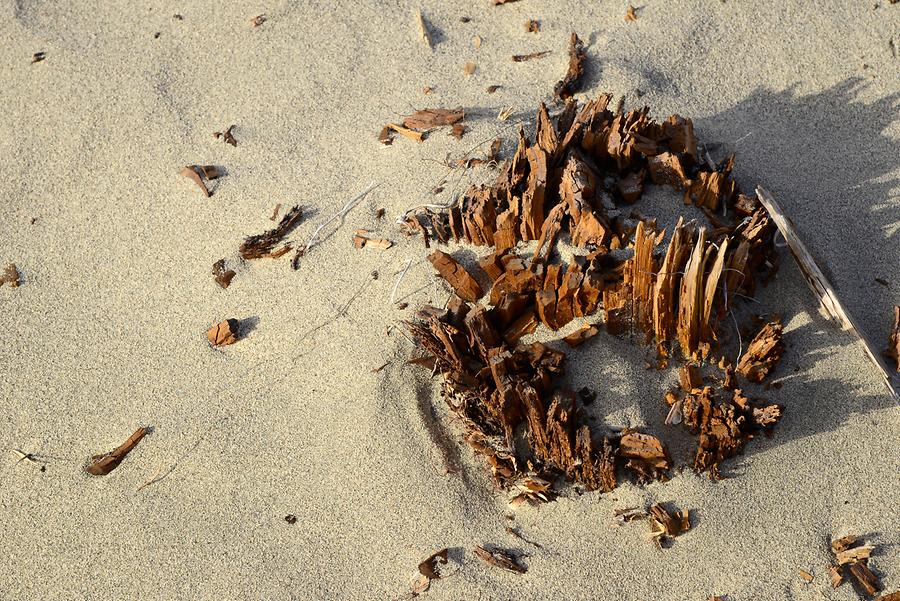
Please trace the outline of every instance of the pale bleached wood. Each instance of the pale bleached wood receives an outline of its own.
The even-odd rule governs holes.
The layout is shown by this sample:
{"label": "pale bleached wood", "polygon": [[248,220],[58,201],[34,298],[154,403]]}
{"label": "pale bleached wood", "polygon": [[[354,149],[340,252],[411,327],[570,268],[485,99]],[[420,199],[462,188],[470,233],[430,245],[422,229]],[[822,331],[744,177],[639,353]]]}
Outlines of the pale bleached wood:
{"label": "pale bleached wood", "polygon": [[870,341],[858,326],[848,311],[844,308],[832,286],[825,276],[800,238],[791,220],[784,212],[769,192],[759,185],[755,190],[760,201],[785,239],[805,279],[821,303],[827,317],[839,323],[843,329],[848,330],[859,338],[867,356],[878,369],[891,395],[896,399],[900,398],[893,382],[892,376],[886,364],[874,350]]}

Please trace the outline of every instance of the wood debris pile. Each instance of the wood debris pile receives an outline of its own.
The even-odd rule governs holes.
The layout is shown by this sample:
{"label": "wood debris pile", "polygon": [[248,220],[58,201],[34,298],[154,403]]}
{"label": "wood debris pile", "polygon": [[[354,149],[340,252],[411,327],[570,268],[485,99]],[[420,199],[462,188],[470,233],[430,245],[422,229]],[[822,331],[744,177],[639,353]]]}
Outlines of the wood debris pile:
{"label": "wood debris pile", "polygon": [[882,589],[878,577],[868,568],[868,561],[874,548],[872,545],[863,545],[859,537],[851,535],[831,541],[831,550],[835,557],[836,565],[829,566],[828,570],[832,587],[837,588],[842,584],[845,578],[852,578],[858,589],[866,595],[871,596]]}
{"label": "wood debris pile", "polygon": [[[611,490],[616,484],[616,463],[623,464],[641,480],[662,477],[672,464],[657,437],[630,431],[600,436],[586,425],[580,400],[571,392],[556,389],[555,382],[564,369],[565,355],[540,343],[518,344],[541,323],[553,331],[602,309],[608,334],[633,336],[655,346],[662,366],[677,355],[688,361],[712,360],[720,348],[720,325],[738,296],[752,296],[757,276],[772,253],[773,224],[756,199],[742,194],[731,177],[733,156],[717,166],[700,159],[691,120],[674,114],[661,123],[649,118],[649,108],[610,111],[608,94],[580,106],[571,97],[554,123],[543,103],[537,112],[535,140],[530,142],[520,127],[517,149],[492,185],[472,186],[456,204],[439,212],[426,209],[408,215],[402,227],[407,234],[423,235],[425,244],[463,241],[493,250],[478,263],[492,284],[486,294],[474,273],[441,250],[428,258],[457,294],[446,309],[423,308],[419,321],[407,324],[427,356],[414,360],[443,374],[443,397],[465,425],[469,444],[487,459],[498,481],[509,488],[526,476],[541,479],[560,473],[590,489]],[[677,398],[685,425],[697,432],[699,444],[695,467],[716,474],[719,461],[734,454],[761,428],[768,428],[780,418],[781,408],[751,404],[739,391],[724,402],[704,387]],[[696,206],[707,216],[708,224],[679,221],[668,238],[652,219],[626,217],[626,208],[639,199],[647,182],[683,190],[685,204]],[[753,382],[763,380],[781,356],[781,324],[769,324],[752,343],[737,371]],[[557,241],[563,238],[584,253],[563,264],[555,252]],[[599,326],[587,326],[570,338],[575,345],[596,334]],[[534,251],[524,255],[516,245],[533,240]],[[477,303],[485,295],[487,307]]]}

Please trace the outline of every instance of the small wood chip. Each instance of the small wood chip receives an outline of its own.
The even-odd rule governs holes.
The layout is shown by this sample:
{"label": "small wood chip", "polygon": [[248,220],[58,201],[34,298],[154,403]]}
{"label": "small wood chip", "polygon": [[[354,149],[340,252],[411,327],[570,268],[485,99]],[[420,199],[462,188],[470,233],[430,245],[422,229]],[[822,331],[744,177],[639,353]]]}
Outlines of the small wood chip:
{"label": "small wood chip", "polygon": [[422,41],[428,49],[432,49],[433,45],[430,33],[422,13],[420,9],[416,8],[414,11],[414,16],[420,35]]}
{"label": "small wood chip", "polygon": [[503,86],[497,85],[491,85],[486,88],[486,92],[489,94],[493,94],[494,93],[502,87]]}
{"label": "small wood chip", "polygon": [[477,35],[472,38],[472,43],[475,49],[480,49],[481,46],[483,41],[481,37]]}
{"label": "small wood chip", "polygon": [[512,57],[513,62],[523,62],[528,61],[534,59],[541,58],[551,53],[550,49],[545,51],[541,51],[528,54],[514,55]]}
{"label": "small wood chip", "polygon": [[379,136],[379,141],[385,145],[391,145],[393,142],[393,137],[390,132],[395,132],[403,136],[418,142],[422,142],[425,136],[423,132],[412,130],[396,124],[387,124],[382,130]]}
{"label": "small wood chip", "polygon": [[626,11],[625,20],[628,22],[632,22],[637,20],[637,16],[635,8],[633,6],[629,5]]}
{"label": "small wood chip", "polygon": [[437,579],[441,578],[440,565],[446,565],[448,562],[448,548],[444,548],[429,556],[418,565],[419,573],[429,579]]}
{"label": "small wood chip", "polygon": [[850,564],[849,568],[849,572],[859,586],[864,590],[867,595],[873,595],[882,588],[877,577],[868,567],[864,560],[856,563]]}
{"label": "small wood chip", "polygon": [[461,139],[466,131],[467,131],[467,127],[462,124],[458,123],[454,124],[449,135],[450,135],[458,140],[462,140]]}
{"label": "small wood chip", "polygon": [[393,246],[393,242],[387,239],[371,237],[369,231],[364,229],[356,229],[353,236],[353,241],[356,248],[371,247],[383,250],[387,250]]}
{"label": "small wood chip", "polygon": [[782,341],[783,327],[781,321],[777,319],[765,324],[750,343],[747,349],[742,355],[736,368],[737,372],[752,382],[759,383],[763,381],[775,367],[780,360],[784,351],[784,345]]}
{"label": "small wood chip", "polygon": [[517,1],[519,0],[492,0],[492,4],[495,6],[513,2]]}
{"label": "small wood chip", "polygon": [[40,51],[33,54],[32,60],[31,62],[32,64],[40,62],[46,59],[46,52]]}
{"label": "small wood chip", "polygon": [[232,131],[236,125],[231,125],[223,132],[214,132],[214,138],[218,139],[222,138],[224,142],[231,145],[236,148],[237,142],[233,136]]}
{"label": "small wood chip", "polygon": [[536,33],[540,32],[541,27],[540,22],[536,20],[531,19],[524,22],[524,28],[527,33]]}
{"label": "small wood chip", "polygon": [[224,258],[214,262],[212,269],[212,274],[214,275],[214,279],[219,286],[224,289],[229,287],[231,281],[236,274],[235,270],[226,269],[225,259]]}
{"label": "small wood chip", "polygon": [[207,337],[210,344],[217,347],[233,344],[238,341],[239,320],[231,318],[221,322],[210,327],[207,333]]}
{"label": "small wood chip", "polygon": [[466,76],[470,76],[475,73],[477,67],[474,62],[466,62],[464,66],[464,73]]}
{"label": "small wood chip", "polygon": [[293,514],[289,514],[284,517],[284,519],[289,525],[293,525],[297,523],[298,518],[294,515]]}
{"label": "small wood chip", "polygon": [[597,335],[600,331],[598,325],[585,325],[563,338],[566,343],[573,348],[579,346],[589,339]]}
{"label": "small wood chip", "polygon": [[17,288],[20,284],[20,279],[18,270],[15,264],[9,262],[0,275],[0,287],[7,283],[12,288]]}
{"label": "small wood chip", "polygon": [[878,597],[875,601],[900,601],[900,590],[895,592],[891,593]]}
{"label": "small wood chip", "polygon": [[110,452],[93,456],[88,464],[84,467],[84,471],[92,475],[99,476],[106,475],[116,468],[150,430],[144,427],[140,427],[120,446]]}
{"label": "small wood chip", "polygon": [[812,582],[814,578],[812,574],[811,575],[808,571],[801,569],[800,568],[799,573],[800,577],[807,582]]}
{"label": "small wood chip", "polygon": [[282,206],[282,204],[281,203],[277,203],[274,208],[272,214],[269,219],[274,222],[275,221],[277,221],[278,215]]}
{"label": "small wood chip", "polygon": [[828,569],[829,578],[832,588],[838,588],[843,582],[843,574],[842,570],[839,566],[831,565]]}
{"label": "small wood chip", "polygon": [[422,88],[422,93],[426,95],[429,94],[431,94],[434,90],[434,88],[430,86],[426,86]]}
{"label": "small wood chip", "polygon": [[527,571],[527,567],[521,564],[517,558],[508,551],[495,547],[489,550],[481,546],[474,547],[475,554],[482,560],[491,565],[514,573],[522,574]]}
{"label": "small wood chip", "polygon": [[268,20],[266,14],[261,14],[254,17],[250,20],[250,25],[254,28],[258,27]]}

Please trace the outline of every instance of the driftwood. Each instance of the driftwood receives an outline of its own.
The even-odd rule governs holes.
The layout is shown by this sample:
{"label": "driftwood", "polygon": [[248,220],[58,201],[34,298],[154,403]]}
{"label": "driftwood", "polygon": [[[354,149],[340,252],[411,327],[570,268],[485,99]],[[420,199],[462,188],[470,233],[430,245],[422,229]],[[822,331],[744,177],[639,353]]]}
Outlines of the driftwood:
{"label": "driftwood", "polygon": [[815,294],[828,317],[841,325],[843,329],[850,331],[859,339],[868,358],[877,367],[888,390],[895,399],[900,398],[892,380],[892,376],[889,369],[875,351],[873,346],[867,337],[857,325],[852,317],[844,308],[831,285],[798,235],[792,221],[787,217],[773,197],[761,186],[756,189],[758,200],[766,209],[786,241],[806,281]]}
{"label": "driftwood", "polygon": [[84,467],[84,471],[92,475],[99,476],[106,475],[116,468],[150,430],[144,427],[140,427],[120,446],[110,452],[93,456],[88,464]]}

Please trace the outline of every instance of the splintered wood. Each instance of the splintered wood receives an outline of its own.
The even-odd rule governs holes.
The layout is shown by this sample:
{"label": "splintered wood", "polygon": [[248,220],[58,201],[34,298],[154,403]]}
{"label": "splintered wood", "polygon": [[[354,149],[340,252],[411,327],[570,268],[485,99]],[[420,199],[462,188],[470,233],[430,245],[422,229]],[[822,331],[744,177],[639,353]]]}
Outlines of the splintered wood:
{"label": "splintered wood", "polygon": [[[601,309],[607,334],[632,337],[655,348],[660,366],[677,357],[691,363],[718,360],[731,307],[740,297],[752,297],[758,275],[772,255],[775,228],[765,208],[741,193],[731,175],[733,159],[716,166],[700,159],[692,121],[676,114],[660,123],[649,117],[649,108],[610,110],[608,94],[580,105],[570,97],[555,121],[543,104],[537,109],[533,141],[520,128],[516,150],[491,185],[473,185],[454,204],[437,212],[427,208],[406,214],[402,227],[409,235],[421,235],[425,243],[465,243],[489,249],[478,261],[479,279],[447,253],[435,249],[428,258],[457,294],[444,309],[427,306],[406,324],[424,355],[412,360],[442,375],[442,396],[465,430],[465,441],[487,462],[498,484],[512,492],[516,501],[539,502],[553,497],[552,483],[559,475],[590,490],[609,491],[616,487],[618,467],[640,482],[666,477],[673,464],[660,439],[647,432],[594,430],[584,409],[590,397],[560,388],[566,355],[538,342],[524,344],[519,341],[542,324],[555,331],[578,319],[580,327],[564,339],[573,348],[598,335],[602,324],[586,324],[586,319]],[[736,386],[731,364],[728,393],[704,386],[699,371],[686,371],[683,391],[666,394],[670,424],[682,424],[698,437],[694,468],[718,477],[720,462],[734,455],[759,432],[767,431],[781,418],[781,407],[748,399]],[[682,191],[684,202],[707,210],[708,225],[680,219],[668,236],[654,221],[639,216],[626,218],[622,207],[637,201],[650,181]],[[770,374],[782,352],[780,324],[772,324],[746,351],[737,373],[756,383]],[[559,89],[573,92],[579,75],[580,40],[572,36],[572,74]],[[580,251],[564,262],[556,246],[562,239]],[[521,249],[519,242],[534,241],[530,253]],[[490,281],[486,292],[478,281]]]}
{"label": "splintered wood", "polygon": [[136,430],[124,443],[112,451],[106,453],[93,456],[88,464],[84,467],[84,471],[91,475],[100,476],[108,474],[117,467],[142,439],[148,432],[148,428],[142,427]]}
{"label": "splintered wood", "polygon": [[303,216],[302,207],[298,205],[287,211],[276,227],[263,233],[245,238],[239,249],[242,257],[246,260],[265,258],[277,258],[290,251],[291,246],[287,244],[275,251],[275,246],[301,222]]}
{"label": "splintered wood", "polygon": [[577,34],[573,32],[570,39],[569,54],[569,64],[567,72],[563,78],[555,85],[554,92],[555,96],[564,100],[571,97],[577,92],[584,73],[584,67],[585,53],[582,43]]}

